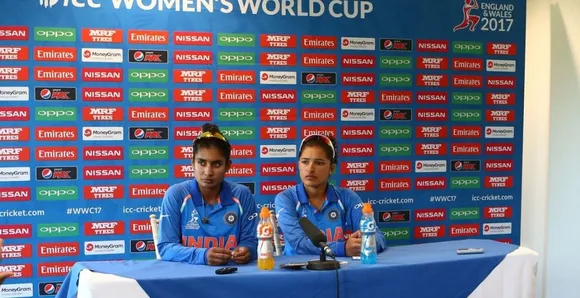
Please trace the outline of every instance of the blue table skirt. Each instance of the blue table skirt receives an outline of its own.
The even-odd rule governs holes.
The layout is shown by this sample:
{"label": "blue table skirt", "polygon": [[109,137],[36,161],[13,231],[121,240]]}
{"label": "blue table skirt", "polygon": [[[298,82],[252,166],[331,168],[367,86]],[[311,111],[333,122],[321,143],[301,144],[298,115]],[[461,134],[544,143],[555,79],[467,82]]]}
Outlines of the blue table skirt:
{"label": "blue table skirt", "polygon": [[[349,258],[339,258],[349,263],[339,268],[340,297],[347,298],[377,297],[402,298],[466,298],[510,252],[514,251],[518,246],[487,240],[464,240],[391,247],[379,255],[378,263],[373,265],[363,265]],[[152,298],[214,298],[218,297],[253,298],[267,295],[279,298],[336,297],[336,271],[310,271],[305,269],[297,271],[283,270],[277,267],[274,271],[258,271],[255,263],[238,266],[238,272],[228,275],[216,275],[215,270],[219,267],[193,265],[157,260],[145,261],[114,261],[82,262],[76,263],[67,276],[56,298],[76,298],[79,272],[84,269],[135,279],[147,294]],[[319,257],[310,255],[276,258],[276,264],[311,260]],[[470,255],[456,255],[456,248],[485,248],[484,254]]]}

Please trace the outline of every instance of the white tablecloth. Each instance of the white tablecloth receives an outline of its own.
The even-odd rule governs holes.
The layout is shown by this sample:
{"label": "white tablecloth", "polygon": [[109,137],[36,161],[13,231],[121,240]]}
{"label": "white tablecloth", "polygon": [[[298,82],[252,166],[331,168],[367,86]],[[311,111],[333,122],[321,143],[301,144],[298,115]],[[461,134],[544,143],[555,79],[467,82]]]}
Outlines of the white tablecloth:
{"label": "white tablecloth", "polygon": [[[534,298],[535,294],[538,254],[530,249],[524,247],[520,247],[508,255],[504,259],[488,276],[476,289],[468,298]],[[80,274],[78,288],[78,298],[150,298],[142,289],[136,280],[121,277],[109,274],[96,273],[88,270],[82,270]]]}

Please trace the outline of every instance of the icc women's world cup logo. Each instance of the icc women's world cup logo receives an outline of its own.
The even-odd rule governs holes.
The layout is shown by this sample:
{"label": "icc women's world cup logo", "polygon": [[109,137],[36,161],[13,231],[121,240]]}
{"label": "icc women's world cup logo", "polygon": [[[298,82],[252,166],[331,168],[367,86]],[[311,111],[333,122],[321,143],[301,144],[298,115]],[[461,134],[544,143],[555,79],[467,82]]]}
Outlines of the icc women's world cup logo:
{"label": "icc women's world cup logo", "polygon": [[480,16],[472,15],[472,11],[479,9],[479,4],[478,6],[477,0],[464,0],[463,11],[463,19],[461,23],[457,25],[453,28],[453,32],[454,32],[468,28],[471,32],[475,31],[476,26],[480,20]]}

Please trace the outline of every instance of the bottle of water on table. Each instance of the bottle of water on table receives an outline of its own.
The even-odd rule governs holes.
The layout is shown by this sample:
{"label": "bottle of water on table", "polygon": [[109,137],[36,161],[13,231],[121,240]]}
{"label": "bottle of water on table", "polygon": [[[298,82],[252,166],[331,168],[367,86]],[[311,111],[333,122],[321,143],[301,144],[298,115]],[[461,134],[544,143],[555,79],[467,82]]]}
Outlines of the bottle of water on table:
{"label": "bottle of water on table", "polygon": [[374,218],[374,213],[372,207],[370,203],[364,203],[362,210],[362,216],[360,222],[360,230],[362,235],[361,248],[361,264],[375,264],[377,261],[377,251],[375,234],[376,232],[376,224]]}

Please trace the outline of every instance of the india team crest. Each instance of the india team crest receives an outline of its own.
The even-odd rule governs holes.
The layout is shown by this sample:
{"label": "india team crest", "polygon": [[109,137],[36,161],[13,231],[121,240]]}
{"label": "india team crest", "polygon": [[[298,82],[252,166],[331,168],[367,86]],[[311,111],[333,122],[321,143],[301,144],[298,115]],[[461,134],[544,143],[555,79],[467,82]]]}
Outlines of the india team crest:
{"label": "india team crest", "polygon": [[337,210],[335,209],[333,209],[329,211],[327,215],[328,215],[328,219],[331,221],[336,221],[338,219],[339,215]]}
{"label": "india team crest", "polygon": [[225,214],[224,219],[225,223],[229,225],[232,225],[236,223],[237,221],[237,216],[236,214],[232,212],[229,212]]}

